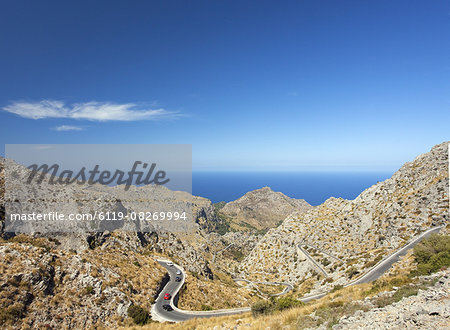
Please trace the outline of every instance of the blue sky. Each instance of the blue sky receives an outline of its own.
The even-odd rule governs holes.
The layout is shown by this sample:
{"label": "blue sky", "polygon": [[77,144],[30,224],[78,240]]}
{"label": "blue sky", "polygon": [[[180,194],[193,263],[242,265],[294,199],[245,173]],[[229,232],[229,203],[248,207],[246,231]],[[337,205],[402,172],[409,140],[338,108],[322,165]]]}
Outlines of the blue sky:
{"label": "blue sky", "polygon": [[450,2],[446,1],[73,1],[15,1],[2,1],[0,8],[0,107],[1,143],[175,143],[192,144],[194,170],[393,170],[439,143],[449,139],[450,105],[450,37]]}

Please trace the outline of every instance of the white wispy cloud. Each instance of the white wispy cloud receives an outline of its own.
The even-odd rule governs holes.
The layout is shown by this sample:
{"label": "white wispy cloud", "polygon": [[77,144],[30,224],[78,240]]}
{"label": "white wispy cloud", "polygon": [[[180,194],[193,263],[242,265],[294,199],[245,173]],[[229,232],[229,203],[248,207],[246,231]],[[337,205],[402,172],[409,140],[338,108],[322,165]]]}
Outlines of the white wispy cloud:
{"label": "white wispy cloud", "polygon": [[170,112],[162,108],[158,109],[139,108],[135,103],[129,103],[121,104],[106,102],[96,102],[96,101],[66,105],[63,101],[48,100],[44,100],[39,102],[15,102],[2,108],[3,110],[20,116],[24,118],[36,119],[55,118],[61,118],[85,120],[96,121],[125,121],[148,120],[156,120],[174,118],[181,116],[178,112]]}
{"label": "white wispy cloud", "polygon": [[68,125],[62,125],[54,128],[57,131],[80,131],[85,129],[83,128],[78,126]]}

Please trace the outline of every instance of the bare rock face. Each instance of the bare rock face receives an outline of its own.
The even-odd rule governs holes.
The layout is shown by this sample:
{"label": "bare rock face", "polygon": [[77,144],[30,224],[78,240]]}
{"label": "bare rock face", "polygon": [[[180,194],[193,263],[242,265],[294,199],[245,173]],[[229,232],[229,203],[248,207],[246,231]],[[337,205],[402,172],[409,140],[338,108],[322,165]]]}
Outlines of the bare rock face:
{"label": "bare rock face", "polygon": [[[448,224],[449,218],[449,176],[448,141],[432,148],[430,152],[419,156],[413,161],[405,164],[388,180],[378,183],[362,192],[355,200],[345,200],[341,198],[332,198],[304,213],[293,214],[286,218],[282,225],[269,231],[240,265],[241,276],[268,280],[274,279],[297,283],[303,282],[309,278],[314,278],[315,286],[307,288],[310,293],[332,288],[338,284],[345,284],[349,279],[373,266],[377,261],[408,242],[411,238],[432,227]],[[319,268],[298,251],[298,244],[303,244],[304,249],[309,250],[309,254],[328,275],[325,279]]]}
{"label": "bare rock face", "polygon": [[276,192],[267,186],[247,193],[237,200],[228,203],[219,211],[230,219],[234,224],[247,224],[257,229],[266,229],[274,227],[278,223],[283,220],[289,215],[294,212],[301,212],[309,210],[313,207],[303,199],[294,199],[287,196],[280,192]]}

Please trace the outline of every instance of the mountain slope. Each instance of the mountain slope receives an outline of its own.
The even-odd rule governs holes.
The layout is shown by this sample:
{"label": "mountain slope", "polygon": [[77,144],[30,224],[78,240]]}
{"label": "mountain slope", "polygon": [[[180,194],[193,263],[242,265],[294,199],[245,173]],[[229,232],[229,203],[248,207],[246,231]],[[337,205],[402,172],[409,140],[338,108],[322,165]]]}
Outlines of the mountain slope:
{"label": "mountain slope", "polygon": [[302,199],[294,199],[287,196],[280,192],[276,192],[267,186],[262,188],[249,192],[237,200],[228,203],[219,211],[224,215],[229,218],[234,225],[249,225],[257,229],[265,229],[274,227],[278,223],[286,218],[290,214],[295,211],[300,212],[308,210],[313,207]]}
{"label": "mountain slope", "polygon": [[[364,191],[354,200],[348,200],[332,198],[307,212],[289,216],[279,227],[269,231],[240,265],[241,276],[256,279],[276,279],[298,284],[300,293],[332,288],[335,284],[343,284],[351,278],[372,266],[385,255],[403,245],[412,237],[432,226],[446,224],[449,218],[449,206],[448,141],[436,146],[429,152],[404,165],[389,179],[373,186]],[[299,243],[322,269],[327,273],[328,279],[319,270],[298,248]],[[330,255],[343,261],[331,258]]]}

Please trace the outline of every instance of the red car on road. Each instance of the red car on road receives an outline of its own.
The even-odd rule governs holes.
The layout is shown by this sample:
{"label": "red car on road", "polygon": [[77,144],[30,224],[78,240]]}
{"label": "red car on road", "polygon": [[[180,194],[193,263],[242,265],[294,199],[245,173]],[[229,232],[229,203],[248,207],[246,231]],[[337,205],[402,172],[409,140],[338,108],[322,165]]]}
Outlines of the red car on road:
{"label": "red car on road", "polygon": [[164,300],[170,300],[171,299],[171,295],[168,293],[167,292],[164,296]]}

